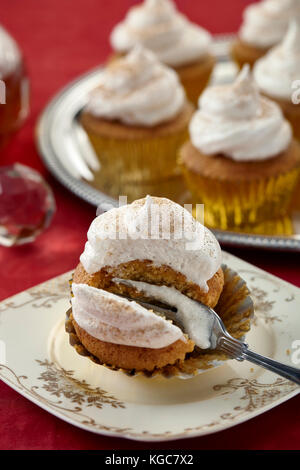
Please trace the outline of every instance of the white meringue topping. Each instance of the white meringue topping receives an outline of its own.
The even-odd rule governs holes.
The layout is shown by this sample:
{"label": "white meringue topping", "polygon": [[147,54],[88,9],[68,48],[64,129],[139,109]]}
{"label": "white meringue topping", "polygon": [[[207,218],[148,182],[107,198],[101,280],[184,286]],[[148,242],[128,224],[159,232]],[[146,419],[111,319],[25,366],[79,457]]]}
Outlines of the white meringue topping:
{"label": "white meringue topping", "polygon": [[137,44],[141,44],[145,47],[153,51],[161,61],[171,66],[179,66],[199,60],[210,51],[211,39],[211,35],[205,30],[199,26],[189,22],[186,17],[178,12],[172,0],[146,0],[141,5],[135,6],[130,9],[124,21],[118,24],[111,33],[111,43],[113,48],[119,52],[126,52],[130,50]]}
{"label": "white meringue topping", "polygon": [[192,144],[206,155],[222,154],[238,161],[256,161],[271,158],[286,150],[292,140],[292,133],[290,125],[284,118],[279,105],[259,95],[258,89],[251,76],[249,66],[246,65],[233,84],[211,87],[206,90],[199,99],[199,110],[195,112],[190,124],[190,133]]}
{"label": "white meringue topping", "polygon": [[91,95],[90,100],[86,108],[91,114],[110,120],[118,120],[124,124],[146,126],[154,126],[175,118],[182,109],[185,102],[185,93],[176,73],[171,69],[160,63],[152,52],[137,46],[127,56],[116,61],[109,65],[101,74],[98,87]]}
{"label": "white meringue topping", "polygon": [[275,98],[291,100],[292,92],[292,86],[293,82],[300,79],[300,24],[294,20],[290,23],[288,31],[281,44],[271,49],[266,55],[256,62],[253,73],[256,82],[261,91]]}
{"label": "white meringue topping", "polygon": [[138,281],[126,280],[126,283],[132,286],[137,290],[149,298],[163,303],[170,307],[174,307],[177,311],[173,315],[175,320],[182,326],[184,333],[186,333],[190,339],[194,341],[196,345],[202,349],[208,349],[211,345],[210,339],[214,318],[201,303],[197,302],[183,294],[175,288],[165,286],[155,285]]}
{"label": "white meringue topping", "polygon": [[94,219],[88,231],[88,240],[80,259],[86,271],[90,274],[94,273],[105,267],[108,272],[110,267],[135,260],[147,260],[155,266],[167,266],[185,275],[188,281],[192,282],[207,290],[207,281],[213,277],[220,267],[221,263],[221,250],[218,242],[212,233],[205,227],[193,218],[190,212],[181,206],[167,199],[148,196],[146,199],[137,200],[131,204],[110,210]]}
{"label": "white meringue topping", "polygon": [[77,284],[73,283],[72,288],[74,296],[71,300],[73,316],[77,324],[93,337],[102,341],[130,346],[151,348],[157,349],[165,347],[180,339],[185,342],[186,340],[181,330],[170,322],[151,311],[141,306],[137,303],[100,289],[83,284]]}
{"label": "white meringue topping", "polygon": [[274,46],[282,40],[287,31],[290,20],[294,18],[300,20],[300,0],[264,0],[249,6],[245,10],[243,23],[239,33],[242,40],[254,46],[262,48],[268,48]]}

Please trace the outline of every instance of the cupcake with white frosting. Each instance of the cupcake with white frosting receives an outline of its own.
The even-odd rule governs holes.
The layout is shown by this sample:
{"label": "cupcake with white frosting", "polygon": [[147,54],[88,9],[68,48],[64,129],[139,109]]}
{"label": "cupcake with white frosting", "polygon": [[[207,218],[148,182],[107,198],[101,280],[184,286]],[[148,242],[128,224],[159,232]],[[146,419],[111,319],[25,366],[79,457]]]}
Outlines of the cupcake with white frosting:
{"label": "cupcake with white frosting", "polygon": [[22,56],[19,48],[16,42],[4,28],[0,26],[0,79],[2,83],[0,91],[1,96],[0,113],[0,147],[5,144],[10,137],[22,124],[28,113],[28,101],[29,97],[28,82],[27,76]]}
{"label": "cupcake with white frosting", "polygon": [[193,112],[193,106],[187,101],[184,90],[175,72],[159,62],[153,53],[138,46],[127,55],[109,64],[99,78],[99,85],[92,94],[88,103],[81,115],[81,124],[85,129],[100,161],[101,168],[96,180],[99,188],[115,197],[126,194],[131,200],[145,195],[149,192],[159,195],[170,196],[169,191],[180,186],[181,176],[176,164],[176,154],[178,149],[188,136],[188,124]]}
{"label": "cupcake with white frosting", "polygon": [[111,45],[117,55],[126,53],[139,43],[154,52],[160,61],[175,69],[179,76],[190,100],[196,104],[198,97],[207,84],[215,62],[211,52],[211,35],[203,28],[190,22],[184,15],[177,11],[175,4],[172,0],[146,0],[142,3],[131,8],[123,21],[116,25],[111,34]]}
{"label": "cupcake with white frosting", "polygon": [[[87,355],[95,362],[106,365],[114,369],[123,369],[127,371],[165,371],[171,367],[192,372],[198,367],[208,368],[214,359],[225,359],[214,352],[209,354],[211,332],[213,317],[204,309],[202,304],[216,308],[234,337],[242,337],[249,328],[251,305],[243,305],[243,299],[249,294],[243,282],[238,284],[236,274],[229,277],[227,268],[221,266],[221,249],[214,235],[181,206],[167,199],[148,196],[129,205],[113,209],[97,217],[90,226],[86,245],[74,274],[72,284],[72,311],[68,313],[67,330],[70,334],[71,343],[80,354]],[[162,305],[173,310],[168,317],[159,310]],[[220,300],[225,290],[224,300]],[[227,294],[232,288],[232,295]]]}
{"label": "cupcake with white frosting", "polygon": [[238,39],[234,43],[232,47],[232,53],[233,59],[237,62],[240,67],[247,63],[253,66],[256,61],[263,56],[273,47],[282,41],[288,29],[289,23],[292,19],[300,20],[300,4],[299,0],[263,0],[258,3],[249,6],[245,9],[243,21],[242,25],[239,31]]}
{"label": "cupcake with white frosting", "polygon": [[261,92],[266,96],[277,102],[281,107],[283,112],[293,127],[295,137],[300,138],[300,101],[298,96],[300,88],[300,23],[293,20],[290,24],[288,31],[282,42],[277,46],[273,48],[262,58],[256,62],[253,72],[255,80]]}
{"label": "cupcake with white frosting", "polygon": [[199,110],[195,112],[190,124],[190,141],[183,146],[180,159],[181,165],[195,202],[205,203],[205,215],[207,224],[211,227],[225,229],[260,223],[267,219],[272,219],[286,214],[294,190],[299,176],[300,166],[300,151],[298,143],[293,139],[290,124],[284,117],[280,108],[276,103],[260,95],[257,87],[249,72],[249,66],[245,66],[233,84],[208,88],[199,101]]}

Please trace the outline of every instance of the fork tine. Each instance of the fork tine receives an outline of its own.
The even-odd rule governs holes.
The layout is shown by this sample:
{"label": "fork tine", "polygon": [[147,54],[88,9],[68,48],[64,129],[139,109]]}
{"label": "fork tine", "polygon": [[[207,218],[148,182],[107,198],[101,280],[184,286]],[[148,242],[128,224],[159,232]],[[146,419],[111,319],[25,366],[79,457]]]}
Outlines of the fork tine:
{"label": "fork tine", "polygon": [[219,349],[227,353],[236,358],[238,357],[242,357],[244,348],[242,343],[241,343],[230,337],[225,336],[220,338],[218,345]]}

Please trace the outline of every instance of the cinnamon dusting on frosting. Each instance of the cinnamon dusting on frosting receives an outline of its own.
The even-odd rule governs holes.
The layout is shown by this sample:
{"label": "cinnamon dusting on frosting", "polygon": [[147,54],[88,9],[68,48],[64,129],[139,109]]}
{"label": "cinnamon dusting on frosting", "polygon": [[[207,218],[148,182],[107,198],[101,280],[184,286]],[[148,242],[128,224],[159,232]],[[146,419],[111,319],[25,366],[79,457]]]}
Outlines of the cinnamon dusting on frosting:
{"label": "cinnamon dusting on frosting", "polygon": [[114,28],[111,35],[111,43],[114,49],[119,52],[127,52],[133,48],[136,44],[141,44],[148,49],[152,50],[162,62],[174,67],[184,65],[199,60],[210,51],[211,37],[209,33],[199,26],[189,22],[185,16],[178,12],[173,1],[169,0],[145,0],[142,4],[132,7],[127,14],[125,19]]}
{"label": "cinnamon dusting on frosting", "polygon": [[255,80],[261,91],[272,97],[291,101],[292,85],[294,81],[299,80],[300,76],[300,22],[293,20],[290,24],[289,28],[282,42],[270,50],[266,55],[256,62],[253,72]]}
{"label": "cinnamon dusting on frosting", "polygon": [[138,46],[126,56],[112,63],[103,71],[99,78],[99,86],[91,95],[89,102],[86,108],[93,115],[110,120],[118,120],[124,124],[146,126],[154,126],[175,118],[182,110],[186,100],[184,91],[175,72],[159,62],[153,53]]}
{"label": "cinnamon dusting on frosting", "polygon": [[199,99],[199,110],[195,112],[190,124],[190,134],[193,145],[207,155],[222,154],[238,161],[258,161],[274,157],[287,149],[292,139],[292,133],[290,125],[284,118],[278,105],[260,95],[258,89],[251,76],[249,66],[245,66],[233,84],[211,87],[206,90]]}

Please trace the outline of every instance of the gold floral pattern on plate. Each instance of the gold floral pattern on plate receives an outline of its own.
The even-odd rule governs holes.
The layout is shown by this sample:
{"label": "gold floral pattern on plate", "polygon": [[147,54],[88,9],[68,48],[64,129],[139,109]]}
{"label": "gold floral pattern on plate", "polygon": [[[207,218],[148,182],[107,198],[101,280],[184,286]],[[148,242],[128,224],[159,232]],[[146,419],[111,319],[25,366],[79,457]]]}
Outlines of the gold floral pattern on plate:
{"label": "gold floral pattern on plate", "polygon": [[[88,380],[78,380],[75,373],[76,364],[70,368],[61,368],[51,361],[46,343],[50,332],[63,317],[69,305],[69,294],[68,283],[71,273],[67,273],[0,303],[0,339],[7,345],[7,363],[0,366],[0,378],[17,391],[51,413],[76,426],[98,433],[146,441],[165,440],[202,435],[224,429],[247,420],[298,394],[299,387],[262,369],[234,361],[188,381],[176,379],[154,382],[146,386],[142,379],[120,378],[119,373],[108,371],[106,378],[100,374],[99,379],[100,386],[91,385]],[[298,319],[300,296],[298,289],[226,253],[224,253],[225,262],[242,275],[251,289],[256,308],[257,321],[247,338],[252,349],[287,363],[292,358],[285,353],[291,347],[292,339],[300,339],[300,327]],[[191,399],[186,397],[187,391],[191,394]]]}

